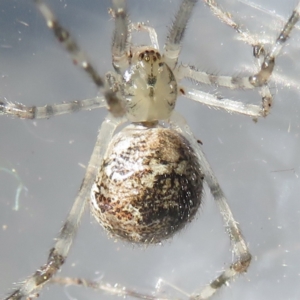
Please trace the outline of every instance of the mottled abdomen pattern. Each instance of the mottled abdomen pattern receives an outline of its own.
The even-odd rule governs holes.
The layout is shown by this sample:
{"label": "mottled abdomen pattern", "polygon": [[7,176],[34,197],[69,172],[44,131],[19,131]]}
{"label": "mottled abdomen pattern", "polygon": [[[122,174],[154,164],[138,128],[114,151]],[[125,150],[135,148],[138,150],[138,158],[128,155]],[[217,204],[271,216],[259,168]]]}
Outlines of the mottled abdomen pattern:
{"label": "mottled abdomen pattern", "polygon": [[194,217],[201,202],[203,186],[203,177],[196,155],[186,139],[174,130],[160,127],[148,128],[135,125],[131,125],[116,135],[111,142],[104,157],[103,163],[91,193],[91,202],[92,212],[100,224],[114,236],[136,243],[157,243],[171,236]]}

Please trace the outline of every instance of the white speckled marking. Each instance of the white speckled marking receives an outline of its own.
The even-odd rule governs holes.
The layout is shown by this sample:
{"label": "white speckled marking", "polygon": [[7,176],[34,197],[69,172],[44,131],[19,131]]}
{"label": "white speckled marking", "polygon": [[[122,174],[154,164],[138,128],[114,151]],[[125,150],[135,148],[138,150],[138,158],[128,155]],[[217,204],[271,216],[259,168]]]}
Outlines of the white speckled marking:
{"label": "white speckled marking", "polygon": [[159,127],[146,127],[139,125],[130,125],[114,137],[108,148],[104,158],[102,167],[99,172],[98,177],[93,187],[91,195],[91,204],[93,213],[100,224],[114,235],[133,242],[141,242],[156,243],[171,236],[193,218],[201,202],[203,178],[198,161],[193,150],[186,139],[176,132],[170,129]]}

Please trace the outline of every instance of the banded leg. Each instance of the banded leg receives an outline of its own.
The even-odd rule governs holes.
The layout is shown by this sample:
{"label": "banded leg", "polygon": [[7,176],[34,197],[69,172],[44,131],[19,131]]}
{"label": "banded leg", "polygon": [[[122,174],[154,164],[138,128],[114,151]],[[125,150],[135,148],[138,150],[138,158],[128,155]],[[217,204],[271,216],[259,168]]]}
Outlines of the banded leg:
{"label": "banded leg", "polygon": [[260,72],[257,74],[252,76],[249,80],[254,86],[259,87],[266,83],[271,75],[274,65],[274,61],[281,51],[284,44],[287,40],[291,31],[299,20],[300,10],[300,0],[298,3],[292,13],[289,19],[284,26],[277,38],[275,42],[271,47],[271,49],[265,56],[265,50],[263,47],[262,43],[258,41],[255,37],[250,34],[248,30],[244,29],[234,21],[230,13],[223,11],[217,4],[214,0],[202,0],[207,4],[211,10],[221,21],[234,29],[240,35],[242,40],[250,45],[254,48],[254,56],[257,57],[263,56],[264,58],[262,63]]}
{"label": "banded leg", "polygon": [[258,73],[254,75],[249,78],[250,83],[256,87],[260,87],[267,83],[273,71],[276,57],[279,55],[291,32],[295,25],[299,21],[300,15],[300,1],[299,1],[288,21],[287,21],[276,40],[271,49],[264,58],[263,63],[262,61],[261,69]]}
{"label": "banded leg", "polygon": [[[284,44],[288,38],[291,31],[299,20],[300,16],[300,1],[277,38],[269,53],[264,56],[260,67],[260,71],[256,74],[248,77],[239,77],[219,76],[213,75],[198,71],[193,68],[186,65],[182,65],[177,68],[179,78],[189,78],[202,83],[210,85],[214,84],[232,89],[253,89],[259,87],[262,89],[262,103],[261,107],[254,105],[246,105],[241,102],[223,99],[224,100],[218,102],[215,96],[211,97],[200,91],[189,88],[183,88],[186,97],[217,108],[223,108],[229,111],[245,114],[255,118],[260,117],[264,117],[269,114],[272,103],[272,96],[267,84],[273,71],[275,64],[275,59],[279,54],[282,49]],[[212,0],[210,0],[206,3],[216,3]],[[227,13],[222,12],[223,16],[227,16]],[[229,15],[227,18],[233,22]],[[217,16],[223,20],[223,17]]]}
{"label": "banded leg", "polygon": [[258,39],[257,39],[252,35],[250,33],[247,29],[245,29],[236,22],[233,20],[232,15],[228,12],[225,11],[219,7],[215,0],[203,0],[205,4],[209,7],[212,12],[220,21],[234,29],[239,35],[241,40],[250,45],[254,48],[258,48],[262,46]]}
{"label": "banded leg", "polygon": [[271,47],[270,51],[266,53],[263,45],[258,41],[246,30],[245,30],[234,21],[229,13],[220,9],[214,0],[204,0],[207,5],[209,6],[212,11],[220,20],[234,29],[239,33],[243,41],[253,46],[253,52],[259,63],[259,72],[249,77],[231,77],[210,75],[205,78],[204,74],[193,70],[187,71],[189,70],[182,71],[186,73],[190,73],[191,78],[195,80],[204,80],[204,83],[211,83],[235,89],[235,88],[250,89],[261,87],[262,101],[262,107],[264,111],[263,116],[268,116],[272,103],[272,96],[269,88],[267,84],[273,72],[276,58],[280,53],[284,45],[296,23],[299,21],[300,7],[300,1],[299,1],[292,14],[277,38],[275,42]]}
{"label": "banded leg", "polygon": [[[253,48],[253,53],[254,57],[258,58],[265,55],[265,51],[266,51],[264,47],[266,43],[266,40],[268,40],[268,44],[271,44],[274,48],[274,43],[273,39],[267,38],[259,39],[250,33],[248,29],[244,28],[235,21],[230,13],[221,9],[215,1],[216,0],[203,0],[208,7],[209,7],[212,12],[220,21],[234,29],[239,35],[239,39],[252,46]],[[244,2],[244,4],[249,5],[249,3]],[[260,9],[257,6],[256,9]],[[297,10],[297,8],[294,9]],[[283,21],[285,20],[280,20]]]}
{"label": "banded leg", "polygon": [[89,199],[91,189],[101,164],[102,158],[115,130],[123,121],[123,119],[117,119],[111,116],[108,116],[103,123],[98,135],[96,144],[89,162],[83,182],[70,212],[57,238],[54,246],[51,250],[46,264],[41,267],[30,277],[14,292],[4,300],[19,300],[32,297],[54,276],[64,263],[66,259],[75,236],[82,216],[87,199]]}
{"label": "banded leg", "polygon": [[[67,30],[61,26],[59,22],[53,13],[47,5],[41,0],[34,0],[37,7],[43,16],[49,29],[52,30],[57,40],[62,44],[66,51],[70,54],[72,59],[74,63],[82,68],[86,72],[96,85],[103,94],[107,102],[108,107],[111,113],[115,116],[123,116],[125,113],[125,109],[121,99],[119,99],[113,91],[106,87],[105,82],[93,66]],[[114,9],[119,9],[118,5],[114,5]],[[118,3],[124,1],[116,0],[114,2]]]}
{"label": "banded leg", "polygon": [[173,112],[171,119],[171,125],[173,129],[183,134],[189,141],[196,152],[203,172],[205,177],[204,179],[209,187],[223,220],[223,224],[230,239],[233,257],[234,261],[215,279],[198,294],[191,294],[189,298],[193,300],[197,300],[208,299],[215,294],[217,290],[239,275],[247,271],[251,261],[251,255],[245,241],[242,236],[240,229],[237,222],[234,218],[229,206],[226,198],[204,154],[198,144],[185,120],[176,112]]}
{"label": "banded leg", "polygon": [[133,289],[128,288],[117,284],[112,285],[106,282],[95,280],[89,280],[81,278],[61,277],[56,277],[51,279],[49,283],[56,284],[64,286],[71,286],[69,285],[77,286],[81,286],[86,288],[90,288],[96,291],[99,291],[122,297],[133,297],[138,299],[151,300],[158,300],[156,299],[165,300],[170,300],[169,298],[157,296],[158,295],[147,294],[141,293]]}
{"label": "banded leg", "polygon": [[230,113],[236,113],[246,115],[252,117],[255,121],[259,117],[265,117],[265,111],[262,106],[251,104],[246,104],[242,102],[232,100],[225,98],[218,98],[217,96],[191,88],[187,86],[186,87],[180,86],[179,90],[182,96],[198,102],[210,107],[218,109],[223,109]]}
{"label": "banded leg", "polygon": [[64,114],[71,113],[84,110],[89,110],[106,106],[106,102],[104,97],[98,97],[94,98],[81,100],[77,100],[65,103],[59,104],[48,105],[41,107],[31,106],[29,107],[22,104],[5,101],[5,102],[0,100],[0,115],[2,114],[20,118],[23,119],[43,119],[52,117]]}
{"label": "banded leg", "polygon": [[129,28],[129,23],[127,13],[127,9],[126,4],[124,0],[112,0],[113,9],[113,13],[115,21],[115,28],[113,36],[112,49],[112,57],[114,69],[120,74],[123,75],[125,71],[129,65],[128,44]]}
{"label": "banded leg", "polygon": [[[121,24],[122,28],[124,26],[128,26],[127,41],[127,45],[129,46],[131,45],[132,33],[134,31],[146,31],[148,34],[151,41],[151,45],[156,49],[159,49],[158,39],[157,38],[157,34],[154,28],[150,26],[145,25],[143,22],[140,22],[132,23],[128,21],[128,15],[127,18],[125,20],[126,24]],[[109,9],[109,13],[115,20],[116,15],[115,14],[115,10],[111,9]]]}
{"label": "banded leg", "polygon": [[165,42],[163,57],[164,55],[164,60],[171,69],[173,69],[176,67],[181,48],[181,44],[187,24],[191,16],[192,12],[197,0],[183,0],[176,15],[172,25],[170,29],[166,43]]}
{"label": "banded leg", "polygon": [[[210,95],[204,92],[188,87],[181,87],[180,90],[183,96],[215,108],[222,108],[229,112],[239,113],[250,116],[255,118],[260,117],[265,117],[269,114],[272,101],[272,97],[268,87],[265,84],[262,88],[262,106],[245,104],[239,101],[218,98],[214,95]],[[251,84],[248,77],[237,77],[213,75],[198,71],[191,67],[186,65],[180,65],[177,69],[179,78],[189,78],[195,81],[209,85],[215,85],[229,88],[230,89],[255,89],[256,87]]]}

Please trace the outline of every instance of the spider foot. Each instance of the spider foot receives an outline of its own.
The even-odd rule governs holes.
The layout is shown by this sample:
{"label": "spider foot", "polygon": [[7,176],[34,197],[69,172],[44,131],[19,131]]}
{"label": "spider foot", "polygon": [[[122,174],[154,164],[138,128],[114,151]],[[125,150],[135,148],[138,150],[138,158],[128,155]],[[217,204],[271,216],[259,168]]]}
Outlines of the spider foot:
{"label": "spider foot", "polygon": [[15,103],[7,101],[4,97],[4,99],[0,99],[0,116],[1,114],[6,115],[11,115],[20,118],[33,119],[35,114],[35,107],[27,107],[24,105],[20,103],[14,102]]}

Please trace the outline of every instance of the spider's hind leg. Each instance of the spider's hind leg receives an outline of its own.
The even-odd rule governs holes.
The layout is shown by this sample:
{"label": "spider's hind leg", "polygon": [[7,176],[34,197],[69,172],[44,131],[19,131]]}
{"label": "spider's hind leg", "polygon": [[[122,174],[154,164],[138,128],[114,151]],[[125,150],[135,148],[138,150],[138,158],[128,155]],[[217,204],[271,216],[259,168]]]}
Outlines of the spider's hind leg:
{"label": "spider's hind leg", "polygon": [[86,171],[85,176],[77,196],[70,212],[57,238],[54,246],[50,251],[47,262],[41,267],[21,285],[18,289],[4,300],[20,300],[24,298],[29,299],[35,295],[58,271],[64,263],[66,259],[76,234],[84,209],[87,199],[89,199],[89,195],[101,164],[104,153],[113,135],[115,130],[125,120],[121,119],[117,119],[109,115],[102,124],[95,146]]}
{"label": "spider's hind leg", "polygon": [[201,168],[204,175],[204,179],[209,188],[223,220],[223,223],[230,240],[233,257],[233,262],[215,279],[208,285],[202,289],[200,293],[188,295],[190,300],[199,300],[208,299],[214,295],[220,288],[228,283],[239,275],[247,271],[251,261],[251,255],[247,246],[246,242],[243,237],[237,221],[234,218],[225,195],[222,190],[201,148],[194,137],[189,127],[179,113],[174,112],[171,119],[172,128],[182,133],[190,142],[198,157]]}

